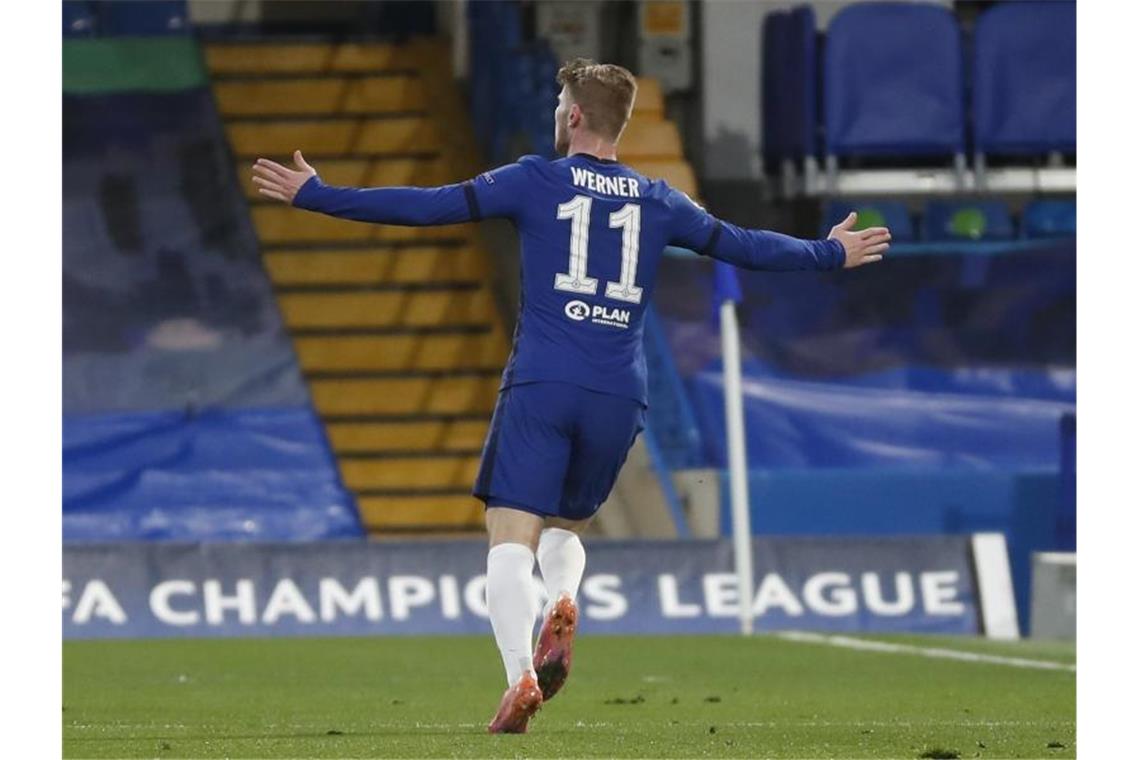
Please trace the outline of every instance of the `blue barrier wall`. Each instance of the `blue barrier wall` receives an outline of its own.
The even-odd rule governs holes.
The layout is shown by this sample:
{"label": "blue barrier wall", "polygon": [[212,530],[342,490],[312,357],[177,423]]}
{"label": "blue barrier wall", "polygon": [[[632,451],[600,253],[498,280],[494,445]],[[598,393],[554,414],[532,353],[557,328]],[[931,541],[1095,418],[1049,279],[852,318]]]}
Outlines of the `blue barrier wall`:
{"label": "blue barrier wall", "polygon": [[[884,535],[919,532],[1002,531],[1007,537],[1023,622],[1029,593],[1029,558],[1031,551],[1067,548],[1075,543],[1075,434],[1075,244],[1072,239],[982,246],[927,244],[883,264],[847,272],[740,273],[744,403],[754,532],[765,535]],[[699,429],[699,450],[689,455],[703,465],[722,469],[726,465],[723,384],[711,262],[694,257],[670,257],[663,265],[654,307]],[[726,483],[721,505],[729,503]]]}

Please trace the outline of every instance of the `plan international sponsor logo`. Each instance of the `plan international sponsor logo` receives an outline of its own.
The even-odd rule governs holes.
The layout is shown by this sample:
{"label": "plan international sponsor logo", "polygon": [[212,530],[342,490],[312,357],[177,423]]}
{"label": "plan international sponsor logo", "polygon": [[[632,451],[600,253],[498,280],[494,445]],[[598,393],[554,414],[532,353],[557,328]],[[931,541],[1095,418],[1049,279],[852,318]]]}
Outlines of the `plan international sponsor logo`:
{"label": "plan international sponsor logo", "polygon": [[574,321],[583,321],[588,318],[592,323],[628,329],[631,319],[631,313],[628,309],[610,308],[600,305],[591,306],[581,300],[575,300],[567,303],[564,309],[565,316]]}

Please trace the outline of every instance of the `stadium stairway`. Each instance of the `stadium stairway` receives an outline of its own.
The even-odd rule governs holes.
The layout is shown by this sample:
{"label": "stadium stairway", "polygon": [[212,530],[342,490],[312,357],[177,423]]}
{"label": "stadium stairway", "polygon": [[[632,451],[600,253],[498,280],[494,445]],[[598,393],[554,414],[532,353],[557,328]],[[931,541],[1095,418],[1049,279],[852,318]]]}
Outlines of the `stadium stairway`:
{"label": "stadium stairway", "polygon": [[406,44],[214,43],[204,49],[215,95],[278,302],[317,409],[325,425],[345,483],[356,495],[362,519],[372,535],[469,531],[482,528],[482,506],[469,495],[509,345],[489,287],[492,272],[473,225],[421,228],[369,225],[307,213],[262,200],[249,180],[251,163],[259,156],[290,163],[292,151],[300,147],[327,183],[345,185],[436,185],[475,176],[478,154],[458,89],[450,77],[448,44],[437,40],[414,40]]}
{"label": "stadium stairway", "polygon": [[620,141],[618,153],[621,160],[646,176],[655,179],[664,179],[673,187],[684,192],[694,199],[698,198],[696,176],[690,164],[684,157],[681,137],[677,126],[666,117],[663,94],[660,85],[656,79],[648,77],[638,77],[638,92],[630,122]]}

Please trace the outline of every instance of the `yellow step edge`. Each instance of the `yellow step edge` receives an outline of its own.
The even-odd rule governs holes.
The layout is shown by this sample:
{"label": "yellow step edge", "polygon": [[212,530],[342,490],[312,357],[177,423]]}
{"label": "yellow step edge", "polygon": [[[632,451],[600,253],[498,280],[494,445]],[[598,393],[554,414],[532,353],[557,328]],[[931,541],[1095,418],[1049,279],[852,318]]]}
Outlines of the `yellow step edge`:
{"label": "yellow step edge", "polygon": [[457,414],[478,413],[490,416],[497,394],[500,377],[463,377],[439,378],[407,378],[311,380],[310,389],[314,405],[322,415],[343,414]]}
{"label": "yellow step edge", "polygon": [[479,457],[462,457],[443,456],[439,457],[409,458],[341,459],[340,468],[343,481],[348,488],[354,490],[381,489],[394,489],[467,488],[474,482],[480,462]]}
{"label": "yellow step edge", "polygon": [[360,496],[357,501],[362,521],[369,530],[400,529],[422,527],[454,527],[481,528],[484,524],[484,508],[482,502],[470,496],[449,495],[445,496],[409,496],[396,497]]}
{"label": "yellow step edge", "polygon": [[241,156],[291,156],[296,148],[313,156],[325,154],[374,153],[427,153],[439,151],[443,144],[438,127],[431,118],[410,116],[389,118],[348,118],[333,120],[314,120],[292,119],[262,122],[226,122],[225,130],[234,153]]}
{"label": "yellow step edge", "polygon": [[414,248],[342,251],[332,250],[318,250],[266,252],[263,260],[273,283],[278,286],[308,284],[425,283],[451,281],[481,282],[489,279],[486,262],[473,248],[462,248],[422,246]]}
{"label": "yellow step edge", "polygon": [[342,79],[301,79],[215,82],[214,92],[219,111],[223,117],[289,115],[303,114],[318,115],[423,111],[427,102],[423,84],[420,78],[409,76]]}
{"label": "yellow step edge", "polygon": [[326,428],[333,449],[338,453],[348,453],[370,451],[410,451],[433,450],[444,452],[452,450],[478,450],[484,444],[490,420],[433,421],[366,423],[327,423]]}
{"label": "yellow step edge", "polygon": [[239,44],[217,43],[204,46],[207,66],[212,73],[223,74],[358,72],[369,72],[418,68],[416,53],[410,49],[388,44],[335,44],[313,43],[265,44]]}
{"label": "yellow step edge", "polygon": [[298,293],[278,294],[278,303],[287,325],[292,328],[397,327],[431,327],[492,324],[498,319],[490,292],[482,289],[475,291],[452,291],[336,293]]}
{"label": "yellow step edge", "polygon": [[494,370],[502,368],[506,358],[506,349],[494,335],[461,335],[412,335],[295,337],[294,346],[301,367],[306,371],[436,371],[478,369]]}

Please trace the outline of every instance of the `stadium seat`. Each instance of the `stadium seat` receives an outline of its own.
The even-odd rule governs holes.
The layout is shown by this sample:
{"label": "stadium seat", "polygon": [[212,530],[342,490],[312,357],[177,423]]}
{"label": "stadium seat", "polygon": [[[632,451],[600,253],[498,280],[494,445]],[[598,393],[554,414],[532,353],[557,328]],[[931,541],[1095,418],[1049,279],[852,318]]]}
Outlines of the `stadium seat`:
{"label": "stadium seat", "polygon": [[1052,151],[1076,153],[1076,17],[1075,2],[1002,2],[981,15],[976,24],[973,61],[974,92],[973,107],[976,150],[979,154],[1019,155],[1042,154]]}
{"label": "stadium seat", "polygon": [[88,0],[65,0],[62,4],[62,18],[63,36],[70,38],[84,38],[96,36],[98,29],[98,17],[93,3]]}
{"label": "stadium seat", "polygon": [[775,173],[787,152],[782,139],[784,135],[781,120],[782,104],[781,91],[783,87],[783,62],[787,60],[787,51],[790,34],[789,26],[790,16],[786,11],[769,11],[764,15],[761,30],[762,50],[761,107],[762,153],[767,172]]}
{"label": "stadium seat", "polygon": [[99,16],[99,26],[100,34],[108,36],[154,36],[189,33],[190,27],[186,0],[148,0],[148,2],[102,2],[96,4]]}
{"label": "stadium seat", "polygon": [[762,101],[763,107],[762,119],[765,160],[774,168],[787,159],[798,161],[816,155],[817,95],[817,56],[815,14],[809,6],[803,6],[786,13],[774,12],[766,15],[762,32],[764,40],[764,61]]}
{"label": "stadium seat", "polygon": [[846,5],[831,21],[825,51],[823,76],[826,147],[829,156],[948,156],[964,153],[963,85],[960,32],[952,13],[947,8],[931,4],[887,2]]}
{"label": "stadium seat", "polygon": [[931,201],[926,205],[923,224],[923,238],[928,241],[999,240],[1009,240],[1015,236],[1012,219],[1004,202],[992,200],[955,201]]}
{"label": "stadium seat", "polygon": [[915,227],[910,213],[903,202],[892,200],[865,200],[832,200],[826,206],[821,227],[821,237],[827,237],[832,227],[843,219],[852,211],[858,212],[857,229],[879,226],[890,227],[893,243],[907,243],[916,241]]}
{"label": "stadium seat", "polygon": [[1027,205],[1022,216],[1022,237],[1035,238],[1072,237],[1076,235],[1076,200],[1036,200]]}

